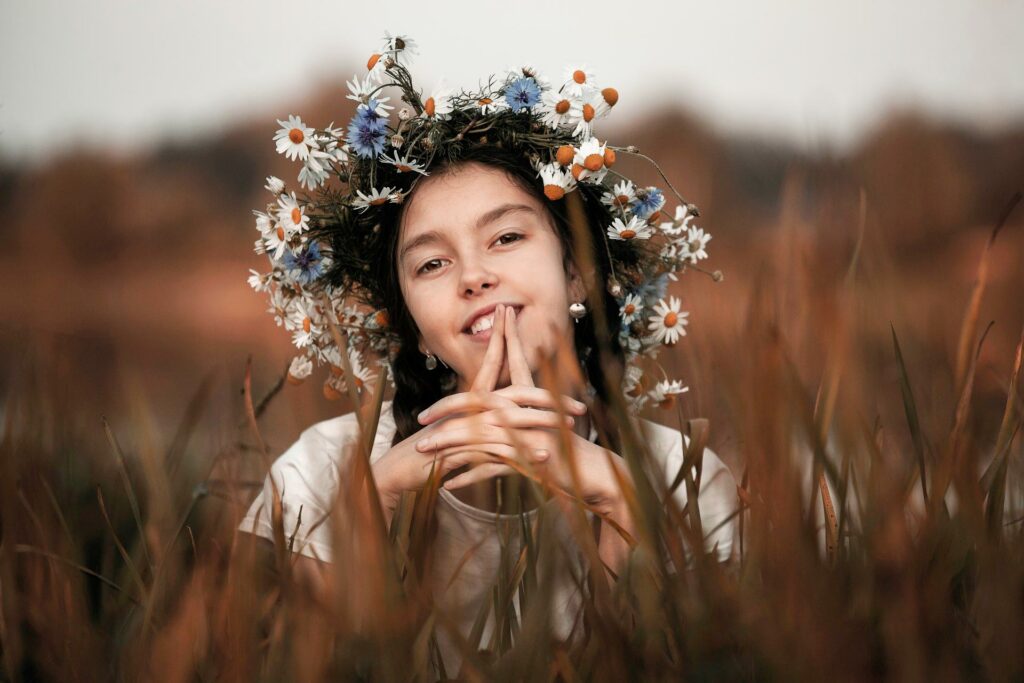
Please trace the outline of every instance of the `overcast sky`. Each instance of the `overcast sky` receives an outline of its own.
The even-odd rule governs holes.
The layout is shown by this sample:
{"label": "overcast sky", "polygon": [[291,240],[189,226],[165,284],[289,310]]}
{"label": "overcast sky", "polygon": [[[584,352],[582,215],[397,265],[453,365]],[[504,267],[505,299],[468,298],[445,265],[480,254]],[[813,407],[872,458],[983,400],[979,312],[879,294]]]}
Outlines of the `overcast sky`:
{"label": "overcast sky", "polygon": [[748,0],[688,2],[487,0],[443,2],[351,2],[299,0],[0,0],[0,156],[27,161],[43,159],[73,141],[127,152],[160,138],[215,134],[242,116],[277,117],[300,112],[302,99],[329,78],[349,77],[379,43],[385,29],[414,36],[421,48],[412,70],[420,86],[429,88],[440,75],[453,85],[474,86],[480,77],[507,67],[530,63],[556,79],[568,63],[580,60],[595,71],[601,84],[617,86],[622,97],[613,117],[626,122],[666,99],[689,106],[724,132],[772,133],[807,148],[848,145],[894,106],[912,105],[986,129],[1024,120],[1024,0],[859,0],[842,3],[817,0]]}

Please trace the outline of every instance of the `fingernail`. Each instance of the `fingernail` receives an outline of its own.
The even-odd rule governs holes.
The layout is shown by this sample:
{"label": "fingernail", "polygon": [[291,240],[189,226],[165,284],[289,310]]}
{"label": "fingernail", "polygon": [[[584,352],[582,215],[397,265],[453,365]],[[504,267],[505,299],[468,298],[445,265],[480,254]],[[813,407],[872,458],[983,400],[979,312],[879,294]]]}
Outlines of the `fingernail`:
{"label": "fingernail", "polygon": [[575,410],[581,414],[585,413],[587,409],[586,404],[578,401],[574,401],[572,406]]}
{"label": "fingernail", "polygon": [[545,449],[537,449],[535,452],[535,456],[537,460],[546,460],[549,456],[549,452]]}
{"label": "fingernail", "polygon": [[418,420],[422,422],[423,421],[427,418],[430,412],[429,408],[420,412],[418,416]]}
{"label": "fingernail", "polygon": [[566,421],[569,426],[573,426],[575,422],[574,418],[571,416],[566,416]]}
{"label": "fingernail", "polygon": [[423,438],[416,443],[416,449],[421,451],[423,450],[427,450],[428,445],[429,447],[430,439],[428,438]]}

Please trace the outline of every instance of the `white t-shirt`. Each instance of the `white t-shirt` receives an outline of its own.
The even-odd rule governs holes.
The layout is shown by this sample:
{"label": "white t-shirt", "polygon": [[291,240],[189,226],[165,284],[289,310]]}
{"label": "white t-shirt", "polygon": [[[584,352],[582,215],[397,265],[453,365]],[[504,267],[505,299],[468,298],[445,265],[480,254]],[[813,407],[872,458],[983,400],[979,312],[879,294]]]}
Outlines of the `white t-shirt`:
{"label": "white t-shirt", "polygon": [[[339,487],[339,478],[347,469],[342,459],[357,451],[352,446],[358,437],[358,424],[354,412],[312,425],[273,463],[262,493],[252,504],[238,528],[272,540],[271,514],[273,496],[272,475],[281,496],[285,537],[294,536],[294,549],[306,556],[331,562],[331,531],[326,520]],[[441,487],[436,507],[437,534],[431,547],[434,599],[445,608],[464,636],[469,634],[480,610],[491,599],[502,556],[503,539],[507,539],[506,557],[519,558],[521,523],[519,514],[500,514],[473,507]],[[736,527],[735,511],[740,506],[732,473],[710,449],[704,451],[698,499],[701,521],[708,549],[715,548],[719,560],[731,557]],[[561,569],[554,571],[552,593],[552,630],[555,637],[568,638],[580,613],[581,597],[572,576],[585,570],[586,563],[565,517],[554,510],[552,529],[562,539],[557,546],[567,549]],[[656,489],[661,496],[682,467],[684,455],[684,436],[678,431],[641,418],[634,418],[662,475],[663,486]],[[374,463],[390,449],[396,428],[389,401],[384,401],[370,459]],[[462,657],[443,629],[437,629],[438,644],[449,676],[457,674]],[[482,646],[487,645],[494,627],[493,609],[483,629]],[[672,493],[681,508],[687,499],[685,482]],[[531,523],[537,514],[536,509],[524,513]],[[595,441],[598,433],[592,428],[589,440]],[[518,614],[518,592],[512,603]],[[593,514],[586,512],[588,522],[592,522]],[[554,500],[543,505],[557,505]],[[301,524],[297,524],[301,507]]]}

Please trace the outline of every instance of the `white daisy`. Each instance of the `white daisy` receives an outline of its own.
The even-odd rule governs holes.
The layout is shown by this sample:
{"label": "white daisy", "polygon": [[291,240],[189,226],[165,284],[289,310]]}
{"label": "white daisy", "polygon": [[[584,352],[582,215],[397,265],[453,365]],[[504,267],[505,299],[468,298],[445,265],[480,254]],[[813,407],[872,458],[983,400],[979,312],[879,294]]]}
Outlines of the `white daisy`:
{"label": "white daisy", "polygon": [[670,296],[668,304],[662,298],[654,307],[655,314],[648,317],[649,324],[648,328],[651,332],[651,336],[654,341],[670,346],[674,345],[681,336],[685,336],[688,312],[679,311],[680,300],[674,296]]}
{"label": "white daisy", "polygon": [[[260,236],[265,236],[272,230],[273,222],[272,216],[267,213],[253,210],[253,213],[256,217],[256,227],[262,235]],[[274,205],[270,205],[271,208]]]}
{"label": "white daisy", "polygon": [[361,392],[372,382],[375,376],[364,364],[361,356],[355,349],[351,349],[349,353],[349,358],[351,365],[353,380],[357,389]]}
{"label": "white daisy", "polygon": [[283,154],[293,162],[297,157],[303,160],[307,158],[310,150],[318,147],[315,137],[315,132],[313,128],[306,126],[298,116],[289,115],[287,121],[276,120],[281,127],[273,138],[276,142],[277,152]]}
{"label": "white daisy", "polygon": [[497,112],[508,107],[507,103],[504,98],[497,95],[484,93],[476,100],[475,105],[479,108],[482,115],[487,115]]}
{"label": "white daisy", "polygon": [[333,155],[325,151],[319,149],[312,150],[298,173],[298,180],[301,186],[310,190],[314,189],[324,183],[329,176],[328,169],[329,162],[333,159]]}
{"label": "white daisy", "polygon": [[608,108],[603,105],[604,101],[598,92],[585,93],[581,98],[573,100],[568,115],[568,125],[573,126],[573,135],[588,137],[592,135],[593,121],[601,116],[601,112],[607,113]]}
{"label": "white daisy", "polygon": [[618,101],[619,97],[618,91],[614,88],[610,87],[605,87],[600,92],[601,99],[596,104],[596,118],[604,117]]}
{"label": "white daisy", "polygon": [[323,386],[323,395],[329,400],[335,401],[341,399],[347,391],[343,375],[337,375],[329,373]]}
{"label": "white daisy", "polygon": [[602,195],[602,203],[614,209],[627,210],[636,197],[634,184],[628,180],[624,180],[615,184],[612,190]]}
{"label": "white daisy", "polygon": [[643,372],[641,368],[635,365],[628,365],[624,374],[622,387],[623,391],[626,395],[635,397],[644,393],[644,388],[642,384]]}
{"label": "white daisy", "polygon": [[567,67],[565,71],[565,82],[562,87],[562,92],[576,98],[578,98],[596,89],[594,82],[594,78],[595,74],[584,65],[573,66]]}
{"label": "white daisy", "polygon": [[284,252],[288,247],[288,236],[283,226],[276,223],[273,229],[264,234],[262,240],[265,250],[275,261],[280,260]]}
{"label": "white daisy", "polygon": [[600,142],[597,138],[591,137],[584,140],[576,150],[574,158],[574,164],[578,164],[587,170],[593,173],[601,171],[604,166],[605,149],[606,144]]}
{"label": "white daisy", "polygon": [[423,101],[423,117],[431,119],[440,119],[452,112],[454,107],[451,101],[452,93],[451,89],[445,87],[443,82],[439,82],[426,98]]}
{"label": "white daisy", "polygon": [[666,409],[671,408],[674,403],[675,396],[679,395],[688,391],[688,387],[683,386],[680,380],[663,380],[658,382],[654,388],[648,394],[651,401],[656,404],[661,408]]}
{"label": "white daisy", "polygon": [[267,311],[273,315],[275,323],[279,327],[284,326],[287,318],[287,305],[284,294],[281,289],[276,289],[271,291],[269,299],[270,305]]}
{"label": "white daisy", "polygon": [[620,309],[621,322],[626,325],[630,324],[640,316],[643,308],[642,299],[637,293],[629,293],[626,297]]}
{"label": "white daisy", "polygon": [[315,308],[305,303],[300,299],[296,299],[289,308],[287,316],[284,321],[285,328],[292,332],[292,340],[296,347],[304,348],[310,345],[315,337],[323,333],[323,326],[319,323]]}
{"label": "white daisy", "polygon": [[644,377],[641,368],[631,363],[626,370],[623,385],[623,392],[630,410],[636,413],[644,408],[649,399],[648,393],[645,390],[646,379]]}
{"label": "white daisy", "polygon": [[627,241],[634,239],[649,239],[653,234],[653,229],[645,222],[639,219],[635,216],[631,216],[626,224],[621,218],[615,217],[612,223],[607,230],[608,237],[613,240]]}
{"label": "white daisy", "polygon": [[408,155],[402,156],[395,150],[390,157],[382,154],[379,158],[380,161],[394,166],[399,173],[413,172],[421,174],[425,176],[429,174],[420,162],[411,158]]}
{"label": "white daisy", "polygon": [[685,242],[687,249],[686,257],[694,264],[698,261],[707,258],[706,246],[712,237],[702,229],[697,227],[688,228]]}
{"label": "white daisy", "polygon": [[563,198],[565,194],[572,191],[576,186],[576,182],[570,171],[561,167],[557,162],[553,162],[540,167],[539,174],[542,180],[545,196],[552,201],[556,201]]}
{"label": "white daisy", "polygon": [[367,60],[367,80],[375,81],[378,84],[382,82],[386,74],[386,63],[387,55],[381,52],[373,52]]}
{"label": "white daisy", "polygon": [[392,57],[394,61],[407,68],[410,64],[413,56],[419,55],[417,42],[409,36],[402,34],[397,34],[393,36],[387,31],[385,31],[382,51]]}
{"label": "white daisy", "polygon": [[262,293],[269,290],[271,279],[271,273],[262,274],[252,269],[248,270],[251,274],[247,280],[249,286],[253,288],[254,291]]}
{"label": "white daisy", "polygon": [[565,128],[570,126],[570,111],[572,107],[572,98],[565,94],[550,90],[545,90],[542,94],[542,99],[536,110],[541,114],[541,121],[551,129]]}
{"label": "white daisy", "polygon": [[681,235],[685,231],[694,215],[688,211],[688,207],[682,206],[676,206],[674,217],[671,221],[662,222],[659,227],[662,232],[668,235],[673,236]]}
{"label": "white daisy", "polygon": [[369,329],[384,329],[388,324],[387,310],[381,309],[370,314],[364,317],[364,324]]}
{"label": "white daisy", "polygon": [[371,188],[370,194],[364,194],[361,190],[356,192],[357,198],[352,201],[352,206],[360,211],[364,211],[371,206],[379,206],[389,201],[396,202],[392,195],[396,192],[397,188],[387,187],[381,189]]}
{"label": "white daisy", "polygon": [[364,323],[365,314],[359,310],[356,306],[345,306],[339,320],[339,324],[348,327],[358,328],[362,327]]}
{"label": "white daisy", "polygon": [[277,212],[278,221],[285,230],[288,235],[301,233],[309,228],[309,218],[305,212],[305,207],[300,205],[293,192],[289,195],[281,195],[278,200],[279,208]]}
{"label": "white daisy", "polygon": [[266,183],[265,188],[273,194],[278,195],[284,191],[285,187],[285,182],[275,176],[268,176],[266,179]]}
{"label": "white daisy", "polygon": [[291,383],[298,384],[310,376],[313,369],[312,361],[307,356],[295,356],[291,362],[287,374],[287,378]]}
{"label": "white daisy", "polygon": [[346,97],[359,103],[365,103],[369,101],[372,92],[376,90],[379,86],[372,78],[368,76],[360,82],[359,75],[354,75],[352,81],[345,81],[350,93]]}

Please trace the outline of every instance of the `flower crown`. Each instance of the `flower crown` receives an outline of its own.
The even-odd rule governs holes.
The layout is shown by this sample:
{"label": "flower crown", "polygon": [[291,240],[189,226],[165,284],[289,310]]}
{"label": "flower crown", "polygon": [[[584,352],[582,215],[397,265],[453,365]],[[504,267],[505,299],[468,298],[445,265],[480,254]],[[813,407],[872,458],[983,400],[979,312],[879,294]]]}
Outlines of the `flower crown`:
{"label": "flower crown", "polygon": [[[613,272],[605,286],[619,304],[619,340],[628,361],[622,389],[633,412],[641,409],[650,401],[667,408],[687,387],[666,377],[656,382],[641,367],[642,358],[655,359],[661,346],[672,346],[686,333],[687,315],[676,296],[665,297],[668,282],[687,269],[707,257],[706,246],[712,236],[690,223],[699,212],[673,188],[655,163],[633,147],[615,147],[593,136],[593,122],[607,115],[618,101],[618,91],[596,86],[593,73],[583,65],[566,69],[564,82],[555,87],[529,67],[491,79],[477,91],[453,91],[440,84],[430,93],[416,90],[407,66],[418,48],[412,38],[387,33],[380,51],[370,55],[366,74],[346,83],[357,108],[346,128],[313,129],[291,114],[273,138],[278,152],[301,164],[297,180],[304,192],[289,191],[282,180],[270,175],[265,186],[276,199],[262,211],[254,211],[259,232],[254,251],[269,256],[270,272],[251,271],[250,286],[270,297],[270,311],[302,353],[292,360],[287,379],[297,383],[312,375],[313,364],[330,366],[323,390],[328,399],[341,397],[349,375],[360,392],[375,377],[366,357],[376,356],[379,369],[388,372],[400,342],[389,324],[379,284],[379,269],[386,260],[379,212],[401,202],[436,161],[457,160],[466,147],[487,142],[526,156],[537,171],[538,183],[547,199],[557,202],[583,184],[591,185],[612,218],[601,235]],[[640,187],[612,169],[618,152],[637,155],[652,163],[680,203],[670,216],[661,188]],[[398,89],[402,103],[393,122],[387,89]]]}

